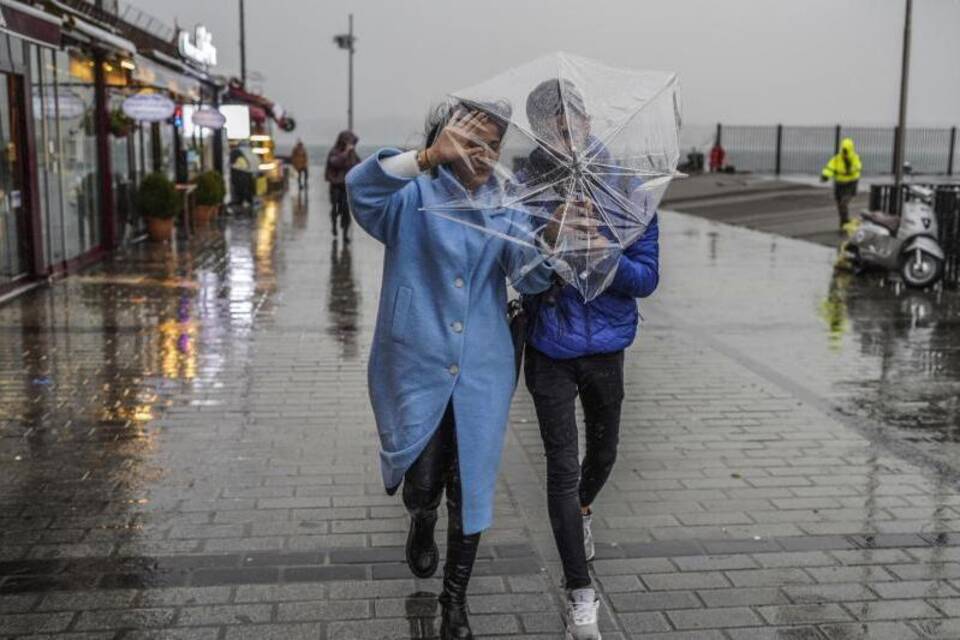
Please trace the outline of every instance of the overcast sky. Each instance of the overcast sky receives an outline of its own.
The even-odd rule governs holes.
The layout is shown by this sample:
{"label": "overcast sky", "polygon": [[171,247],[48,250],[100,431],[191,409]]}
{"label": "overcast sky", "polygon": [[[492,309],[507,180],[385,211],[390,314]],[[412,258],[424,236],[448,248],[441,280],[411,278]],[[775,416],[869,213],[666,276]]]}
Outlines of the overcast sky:
{"label": "overcast sky", "polygon": [[[489,0],[485,2],[426,0],[246,0],[248,68],[265,75],[264,91],[294,113],[300,124],[298,132],[307,142],[326,142],[346,123],[346,54],[332,43],[333,34],[346,31],[348,13],[353,12],[358,39],[356,59],[356,129],[366,143],[404,142],[417,132],[429,104],[451,90],[472,85],[507,68],[552,51],[563,50],[621,66],[676,71],[681,77],[685,123],[707,126],[718,121],[734,124],[826,124],[830,123],[889,124],[896,121],[904,0]],[[915,4],[909,111],[911,125],[960,125],[960,0],[917,0]],[[237,0],[130,0],[155,17],[184,26],[203,23],[211,30],[219,54],[218,72],[235,75],[239,69]]]}

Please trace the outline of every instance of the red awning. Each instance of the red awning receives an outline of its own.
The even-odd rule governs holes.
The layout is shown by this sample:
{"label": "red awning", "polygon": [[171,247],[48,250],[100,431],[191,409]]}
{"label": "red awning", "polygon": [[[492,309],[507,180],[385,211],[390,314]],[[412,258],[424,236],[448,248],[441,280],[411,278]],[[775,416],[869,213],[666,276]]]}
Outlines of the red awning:
{"label": "red awning", "polygon": [[5,24],[1,28],[18,36],[50,46],[60,47],[61,42],[61,20],[29,5],[11,0],[1,0],[0,7]]}

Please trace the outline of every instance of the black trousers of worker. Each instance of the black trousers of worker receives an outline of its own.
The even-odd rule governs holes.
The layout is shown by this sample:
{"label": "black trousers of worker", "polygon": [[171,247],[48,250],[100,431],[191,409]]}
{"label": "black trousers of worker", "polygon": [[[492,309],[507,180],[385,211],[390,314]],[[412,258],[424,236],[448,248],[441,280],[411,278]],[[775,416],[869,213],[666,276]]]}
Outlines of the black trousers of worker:
{"label": "black trousers of worker", "polygon": [[337,235],[338,221],[343,237],[347,239],[351,221],[351,217],[348,204],[346,186],[343,184],[331,184],[329,190],[331,206],[331,218],[333,235]]}
{"label": "black trousers of worker", "polygon": [[838,208],[839,220],[841,226],[849,221],[849,204],[857,193],[858,185],[857,181],[842,183],[836,182],[834,186],[834,193]]}

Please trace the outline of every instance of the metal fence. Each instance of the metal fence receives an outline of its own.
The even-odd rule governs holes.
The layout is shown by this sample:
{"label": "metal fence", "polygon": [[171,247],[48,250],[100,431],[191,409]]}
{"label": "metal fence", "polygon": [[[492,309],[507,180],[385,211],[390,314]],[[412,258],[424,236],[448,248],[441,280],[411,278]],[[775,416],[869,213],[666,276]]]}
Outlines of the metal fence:
{"label": "metal fence", "polygon": [[[726,163],[739,171],[766,173],[818,174],[830,156],[836,153],[842,138],[851,137],[863,162],[863,174],[868,175],[883,175],[894,173],[896,127],[794,126],[739,126],[717,125],[717,138],[726,151]],[[930,175],[951,175],[960,170],[960,150],[957,143],[957,127],[947,128],[908,128],[906,133],[904,160],[911,163],[915,173]]]}
{"label": "metal fence", "polygon": [[[919,185],[935,190],[934,208],[938,223],[939,241],[946,255],[944,281],[955,286],[960,285],[960,184],[943,185],[924,184]],[[894,185],[871,185],[869,206],[871,210],[880,210],[889,213],[898,213],[907,193],[905,187],[901,187],[900,193],[895,193]]]}

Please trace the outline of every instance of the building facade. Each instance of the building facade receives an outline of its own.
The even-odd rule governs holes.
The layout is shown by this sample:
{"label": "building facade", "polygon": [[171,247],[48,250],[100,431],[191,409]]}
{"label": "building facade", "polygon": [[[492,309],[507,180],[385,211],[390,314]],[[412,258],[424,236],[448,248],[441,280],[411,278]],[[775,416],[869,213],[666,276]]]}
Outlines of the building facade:
{"label": "building facade", "polygon": [[[53,276],[71,272],[102,258],[107,252],[141,237],[145,225],[134,205],[135,188],[146,174],[159,170],[178,183],[186,182],[203,169],[224,170],[222,131],[191,126],[190,114],[199,109],[217,106],[225,81],[210,73],[216,61],[211,35],[204,29],[176,32],[134,8],[108,1],[52,0],[39,4],[0,0],[0,261],[0,296]],[[160,94],[176,105],[171,116],[160,120],[138,122],[127,115],[123,105],[131,95]]]}

